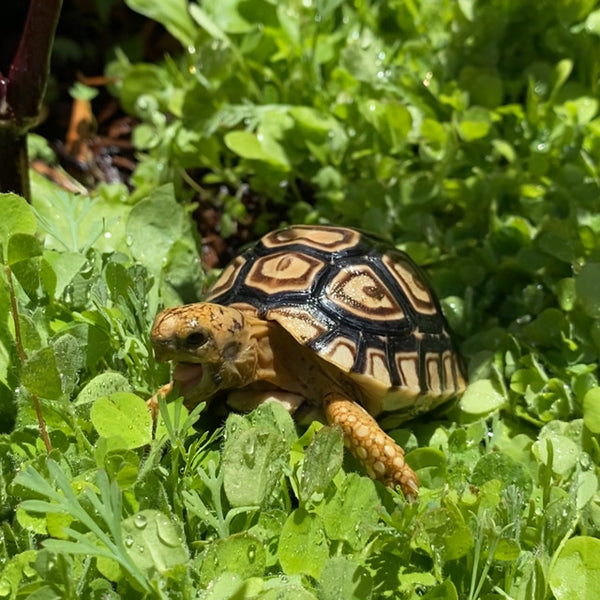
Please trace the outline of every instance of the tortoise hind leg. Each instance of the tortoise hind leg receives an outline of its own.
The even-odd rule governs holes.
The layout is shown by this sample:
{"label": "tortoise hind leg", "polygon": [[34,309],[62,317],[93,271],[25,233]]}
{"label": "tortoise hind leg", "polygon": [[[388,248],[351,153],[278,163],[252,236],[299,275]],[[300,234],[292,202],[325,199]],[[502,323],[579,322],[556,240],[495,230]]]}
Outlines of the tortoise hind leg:
{"label": "tortoise hind leg", "polygon": [[404,460],[404,450],[389,436],[380,428],[376,420],[363,408],[357,403],[339,394],[329,394],[325,399],[325,413],[329,424],[339,426],[343,429],[345,445],[350,451],[361,463],[371,477],[380,480],[386,485],[391,487],[400,486],[405,496],[413,498],[417,495],[419,486],[417,476]]}

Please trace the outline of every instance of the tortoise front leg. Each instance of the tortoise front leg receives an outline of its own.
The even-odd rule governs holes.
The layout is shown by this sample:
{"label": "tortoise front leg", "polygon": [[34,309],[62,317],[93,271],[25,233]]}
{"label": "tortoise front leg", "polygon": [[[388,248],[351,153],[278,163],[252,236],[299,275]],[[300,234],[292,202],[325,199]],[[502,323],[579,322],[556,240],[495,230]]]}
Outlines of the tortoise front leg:
{"label": "tortoise front leg", "polygon": [[344,434],[344,443],[349,450],[362,464],[370,477],[380,480],[386,485],[390,487],[400,486],[405,496],[413,498],[418,494],[419,484],[417,476],[404,460],[404,450],[389,436],[382,430],[376,420],[359,404],[339,394],[329,394],[325,399],[325,412],[329,424],[341,427]]}

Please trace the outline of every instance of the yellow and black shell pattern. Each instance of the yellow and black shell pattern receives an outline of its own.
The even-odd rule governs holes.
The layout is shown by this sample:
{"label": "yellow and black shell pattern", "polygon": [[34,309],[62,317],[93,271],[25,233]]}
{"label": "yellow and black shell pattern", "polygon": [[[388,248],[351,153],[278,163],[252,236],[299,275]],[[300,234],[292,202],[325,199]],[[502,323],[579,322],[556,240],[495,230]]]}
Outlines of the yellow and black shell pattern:
{"label": "yellow and black shell pattern", "polygon": [[[332,226],[292,226],[268,234],[232,261],[210,291],[207,301],[249,311],[262,319],[278,322],[298,342],[312,349],[321,357],[368,388],[383,396],[396,391],[396,402],[400,408],[419,395],[441,400],[462,391],[465,385],[461,364],[438,302],[423,274],[408,255],[356,230]],[[368,407],[369,412],[376,413],[399,408],[392,402],[385,405]]]}

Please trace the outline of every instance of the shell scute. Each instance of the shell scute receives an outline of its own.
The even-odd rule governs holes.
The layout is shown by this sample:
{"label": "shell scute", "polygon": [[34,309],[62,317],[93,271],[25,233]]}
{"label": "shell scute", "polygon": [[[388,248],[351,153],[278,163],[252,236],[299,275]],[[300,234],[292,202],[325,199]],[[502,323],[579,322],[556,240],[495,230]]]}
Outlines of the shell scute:
{"label": "shell scute", "polygon": [[352,378],[376,400],[367,409],[374,414],[382,411],[404,409],[417,402],[435,404],[461,391],[465,385],[461,362],[449,333],[438,302],[422,272],[407,255],[353,229],[330,226],[294,226],[267,234],[225,269],[208,297],[209,301],[252,310],[261,318],[276,321],[300,343],[314,350],[318,356],[339,368],[340,372]]}

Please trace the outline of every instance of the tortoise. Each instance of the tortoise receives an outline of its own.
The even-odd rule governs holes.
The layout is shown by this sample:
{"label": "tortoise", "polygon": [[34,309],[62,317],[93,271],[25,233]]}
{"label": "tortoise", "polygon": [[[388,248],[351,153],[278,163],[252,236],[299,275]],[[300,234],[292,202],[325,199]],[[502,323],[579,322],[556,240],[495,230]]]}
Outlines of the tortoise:
{"label": "tortoise", "polygon": [[[381,429],[375,418],[392,412],[403,420],[429,410],[463,391],[466,382],[462,364],[438,302],[423,274],[409,256],[360,231],[344,227],[295,225],[269,233],[227,265],[204,302],[169,308],[157,315],[151,335],[157,360],[177,362],[173,375],[188,408],[222,394],[231,409],[249,410],[266,401],[280,401],[291,413],[323,416],[328,423],[342,428],[345,444],[371,476],[393,487],[399,485],[406,496],[416,497],[419,479],[405,461],[403,449]],[[172,382],[159,391],[164,394],[173,386]]]}

